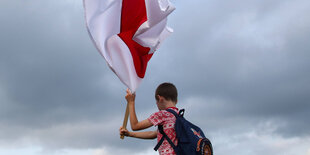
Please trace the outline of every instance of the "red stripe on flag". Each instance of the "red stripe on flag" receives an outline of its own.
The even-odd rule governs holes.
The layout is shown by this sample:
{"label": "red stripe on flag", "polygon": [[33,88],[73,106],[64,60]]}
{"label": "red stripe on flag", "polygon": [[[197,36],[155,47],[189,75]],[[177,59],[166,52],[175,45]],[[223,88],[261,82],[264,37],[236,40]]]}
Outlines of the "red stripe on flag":
{"label": "red stripe on flag", "polygon": [[146,67],[148,62],[152,56],[152,54],[147,54],[150,50],[150,48],[141,46],[140,44],[136,42],[132,39],[134,35],[140,26],[146,21],[147,21],[147,16],[145,2],[144,0],[123,0],[122,5],[121,25],[121,29],[119,34],[118,35],[125,43],[128,47],[131,53],[133,60],[136,72],[139,77],[142,78],[145,76]]}

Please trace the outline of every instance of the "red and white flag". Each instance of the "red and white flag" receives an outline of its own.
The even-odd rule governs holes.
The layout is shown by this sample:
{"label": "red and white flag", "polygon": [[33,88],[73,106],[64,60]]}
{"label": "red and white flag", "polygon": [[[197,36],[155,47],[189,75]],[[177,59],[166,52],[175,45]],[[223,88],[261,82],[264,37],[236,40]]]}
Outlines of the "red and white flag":
{"label": "red and white flag", "polygon": [[131,91],[135,91],[144,77],[147,65],[148,62],[163,40],[172,32],[171,28],[167,27],[167,17],[175,8],[170,2],[169,0],[84,0],[85,15],[87,27],[90,35],[94,43],[98,50],[105,59],[109,66],[119,78]]}

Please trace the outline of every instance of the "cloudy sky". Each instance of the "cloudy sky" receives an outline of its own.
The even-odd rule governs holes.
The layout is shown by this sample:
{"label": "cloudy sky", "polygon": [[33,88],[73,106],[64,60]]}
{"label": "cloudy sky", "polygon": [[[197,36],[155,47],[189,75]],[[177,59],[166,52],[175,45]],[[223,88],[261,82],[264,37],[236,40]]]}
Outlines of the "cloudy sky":
{"label": "cloudy sky", "polygon": [[[154,99],[154,91],[159,83],[168,81],[174,83],[179,91],[179,100],[178,107],[186,109],[185,117],[201,127],[213,143],[215,155],[235,154],[242,155],[310,155],[310,25],[310,0],[238,0],[232,1],[214,0],[172,1],[177,9],[169,17],[169,25],[175,31],[164,43],[150,61],[145,78],[137,91],[136,104],[138,118],[142,120],[157,110]],[[0,154],[19,155],[115,155],[123,154],[138,155],[157,155],[152,149],[156,143],[155,139],[146,141],[127,138],[120,140],[118,130],[122,124],[125,108],[125,87],[107,66],[104,60],[96,50],[88,35],[85,25],[82,0],[29,0],[25,1],[11,0],[0,0]]]}

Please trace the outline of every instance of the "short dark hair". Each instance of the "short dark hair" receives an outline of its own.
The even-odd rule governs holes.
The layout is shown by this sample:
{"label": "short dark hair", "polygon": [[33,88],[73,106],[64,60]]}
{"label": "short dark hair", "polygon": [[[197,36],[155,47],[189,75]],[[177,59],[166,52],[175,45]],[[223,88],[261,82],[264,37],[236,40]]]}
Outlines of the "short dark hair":
{"label": "short dark hair", "polygon": [[167,100],[170,100],[174,102],[177,102],[177,95],[178,97],[177,88],[171,83],[166,82],[161,84],[157,87],[157,88],[155,92],[155,99],[158,101],[159,100],[158,95],[163,97]]}

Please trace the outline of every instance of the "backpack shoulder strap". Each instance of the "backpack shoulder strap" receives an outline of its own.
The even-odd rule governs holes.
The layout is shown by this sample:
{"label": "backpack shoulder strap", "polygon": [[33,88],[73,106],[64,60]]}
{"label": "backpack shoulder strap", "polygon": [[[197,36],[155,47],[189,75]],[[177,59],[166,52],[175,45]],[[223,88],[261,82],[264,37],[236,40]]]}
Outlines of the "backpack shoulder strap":
{"label": "backpack shoulder strap", "polygon": [[167,109],[165,110],[171,113],[177,118],[180,116],[184,117],[183,116],[185,111],[185,109],[183,109],[179,110],[179,114],[174,111],[175,110],[169,109]]}
{"label": "backpack shoulder strap", "polygon": [[[163,136],[154,148],[155,151],[157,151],[163,142],[165,137]],[[163,129],[162,125],[158,125],[158,129],[161,134],[163,132],[165,134],[163,130]]]}
{"label": "backpack shoulder strap", "polygon": [[166,134],[163,129],[163,126],[162,125],[158,125],[158,129],[159,131],[163,136],[157,144],[154,149],[156,151],[157,151],[162,143],[163,143],[164,139],[166,139],[175,151],[176,153],[177,151],[177,149],[175,145],[171,140]]}

